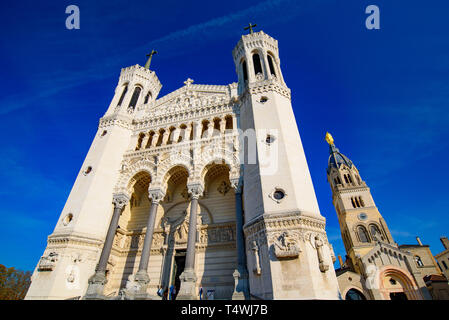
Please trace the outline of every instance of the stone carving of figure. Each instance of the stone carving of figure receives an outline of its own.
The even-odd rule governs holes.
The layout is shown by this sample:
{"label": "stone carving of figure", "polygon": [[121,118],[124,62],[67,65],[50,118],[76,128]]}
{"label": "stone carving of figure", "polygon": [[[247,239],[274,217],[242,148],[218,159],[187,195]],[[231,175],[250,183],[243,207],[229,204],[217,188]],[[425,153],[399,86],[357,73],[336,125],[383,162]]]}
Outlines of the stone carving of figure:
{"label": "stone carving of figure", "polygon": [[280,236],[274,239],[274,252],[277,258],[293,258],[298,257],[300,251],[298,246],[296,243],[295,239],[286,232],[283,232]]}
{"label": "stone carving of figure", "polygon": [[188,225],[187,212],[185,209],[180,216],[174,217],[167,216],[163,217],[161,221],[161,225],[169,242],[171,237],[175,235],[177,239],[175,240],[178,242],[186,242],[188,233]]}
{"label": "stone carving of figure", "polygon": [[253,253],[254,261],[255,265],[254,266],[253,271],[256,275],[260,275],[261,273],[260,258],[259,253],[259,249],[256,241],[252,241],[252,245],[251,249]]}
{"label": "stone carving of figure", "polygon": [[329,264],[328,264],[324,262],[323,251],[323,242],[317,235],[315,238],[315,246],[317,251],[319,263],[319,267],[321,272],[326,272],[329,268]]}

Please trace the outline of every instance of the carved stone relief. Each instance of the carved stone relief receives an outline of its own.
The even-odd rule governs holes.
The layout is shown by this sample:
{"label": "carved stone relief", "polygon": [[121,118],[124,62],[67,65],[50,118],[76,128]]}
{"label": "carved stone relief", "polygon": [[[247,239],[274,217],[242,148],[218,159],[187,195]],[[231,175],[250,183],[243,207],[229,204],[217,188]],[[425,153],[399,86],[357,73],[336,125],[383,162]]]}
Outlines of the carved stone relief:
{"label": "carved stone relief", "polygon": [[274,251],[275,256],[279,259],[293,258],[297,258],[301,251],[299,247],[298,239],[293,232],[289,231],[285,231],[281,233],[276,233],[271,236],[271,240]]}
{"label": "carved stone relief", "polygon": [[41,271],[52,271],[54,268],[58,259],[58,253],[54,252],[51,252],[46,255],[42,256],[39,262],[38,270]]}

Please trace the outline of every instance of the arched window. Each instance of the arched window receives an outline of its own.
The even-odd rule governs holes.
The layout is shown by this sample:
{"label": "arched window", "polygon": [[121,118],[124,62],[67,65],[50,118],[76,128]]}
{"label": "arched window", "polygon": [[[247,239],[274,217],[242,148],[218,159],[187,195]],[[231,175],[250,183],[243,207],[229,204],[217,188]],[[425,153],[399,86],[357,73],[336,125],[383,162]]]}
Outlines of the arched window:
{"label": "arched window", "polygon": [[121,102],[122,103],[124,98],[126,94],[128,89],[128,85],[126,85],[125,88],[124,88],[118,103],[118,104],[116,105],[121,106]]}
{"label": "arched window", "polygon": [[349,181],[347,176],[345,173],[344,178],[346,183],[349,184]]}
{"label": "arched window", "polygon": [[141,88],[139,87],[135,87],[134,92],[133,94],[130,102],[128,108],[130,108],[134,109],[137,103],[141,90]]}
{"label": "arched window", "polygon": [[445,261],[441,260],[443,261],[441,261],[443,265],[446,270],[448,269],[448,267]]}
{"label": "arched window", "polygon": [[267,56],[270,72],[272,75],[276,76],[276,75],[273,62],[272,57],[268,54]]}
{"label": "arched window", "polygon": [[424,265],[420,257],[416,255],[415,258],[416,263],[418,267],[423,267]]}
{"label": "arched window", "polygon": [[148,92],[146,96],[145,97],[144,104],[147,104],[149,100],[149,99],[151,96],[151,92]]}
{"label": "arched window", "polygon": [[371,226],[370,224],[370,231],[372,238],[372,239],[376,239],[382,241],[384,240],[384,238],[378,227],[376,225],[372,224]]}
{"label": "arched window", "polygon": [[262,67],[260,58],[259,54],[255,53],[257,54],[253,54],[253,62],[255,75],[262,73]]}
{"label": "arched window", "polygon": [[226,122],[225,127],[226,130],[232,130],[233,128],[233,120],[232,116],[226,116],[225,119]]}
{"label": "arched window", "polygon": [[362,207],[364,207],[365,206],[364,201],[363,201],[361,196],[357,199],[359,199],[359,202]]}
{"label": "arched window", "polygon": [[345,300],[366,300],[365,296],[359,291],[355,289],[351,289],[346,293]]}
{"label": "arched window", "polygon": [[353,208],[356,208],[356,204],[353,197],[352,199],[351,197],[351,202],[353,206]]}
{"label": "arched window", "polygon": [[368,243],[369,241],[369,239],[368,234],[366,230],[363,226],[359,226],[357,229],[360,241],[360,242],[364,243]]}
{"label": "arched window", "polygon": [[246,82],[248,79],[248,74],[246,61],[243,61],[242,65],[243,77],[244,82]]}

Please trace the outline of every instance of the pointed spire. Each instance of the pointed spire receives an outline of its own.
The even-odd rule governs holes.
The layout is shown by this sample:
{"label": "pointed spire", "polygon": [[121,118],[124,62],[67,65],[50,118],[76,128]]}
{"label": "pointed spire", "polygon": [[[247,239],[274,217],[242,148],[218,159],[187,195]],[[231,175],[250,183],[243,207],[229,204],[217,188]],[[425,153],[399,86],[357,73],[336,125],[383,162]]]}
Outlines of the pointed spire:
{"label": "pointed spire", "polygon": [[331,167],[334,167],[339,168],[342,163],[345,163],[348,167],[352,167],[352,161],[340,152],[338,148],[335,146],[333,137],[332,136],[329,132],[326,132],[325,140],[329,145],[329,154],[330,154],[328,162],[328,173]]}

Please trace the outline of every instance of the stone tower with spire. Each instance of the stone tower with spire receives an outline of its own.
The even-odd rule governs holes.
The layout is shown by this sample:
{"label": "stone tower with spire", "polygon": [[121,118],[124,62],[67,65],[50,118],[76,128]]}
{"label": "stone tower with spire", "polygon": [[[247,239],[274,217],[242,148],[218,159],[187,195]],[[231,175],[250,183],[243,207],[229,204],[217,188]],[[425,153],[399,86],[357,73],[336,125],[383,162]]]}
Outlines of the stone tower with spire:
{"label": "stone tower with spire", "polygon": [[373,248],[378,241],[381,241],[396,246],[385,221],[375,204],[369,188],[366,183],[361,177],[359,171],[351,160],[338,150],[331,135],[327,132],[326,139],[329,145],[329,156],[327,172],[327,178],[332,190],[332,200],[338,216],[343,242],[349,257],[354,261],[357,255],[363,256]]}
{"label": "stone tower with spire", "polygon": [[423,279],[423,275],[414,255],[407,250],[403,250],[395,243],[386,223],[375,204],[369,188],[352,161],[338,150],[330,133],[326,133],[325,139],[329,145],[329,157],[327,171],[327,178],[332,191],[332,200],[339,220],[342,238],[347,254],[347,259],[336,271],[341,294],[344,299],[356,299],[388,300],[399,299],[412,300],[431,299]]}

